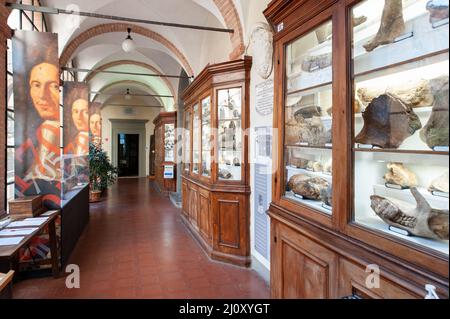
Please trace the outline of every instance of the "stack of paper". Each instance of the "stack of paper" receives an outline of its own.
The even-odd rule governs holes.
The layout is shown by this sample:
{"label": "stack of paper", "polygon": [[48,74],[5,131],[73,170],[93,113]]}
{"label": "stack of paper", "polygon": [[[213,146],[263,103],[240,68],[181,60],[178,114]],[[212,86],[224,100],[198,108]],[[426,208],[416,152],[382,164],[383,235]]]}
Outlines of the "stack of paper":
{"label": "stack of paper", "polygon": [[12,237],[8,238],[0,238],[0,246],[10,246],[19,244],[25,237]]}
{"label": "stack of paper", "polygon": [[18,221],[10,223],[7,228],[27,227],[33,227],[40,226],[45,223],[48,219],[48,217],[45,217],[41,218],[28,218],[22,221]]}
{"label": "stack of paper", "polygon": [[5,229],[0,231],[0,236],[26,236],[31,234],[35,231],[39,229],[37,228],[21,228],[19,229]]}

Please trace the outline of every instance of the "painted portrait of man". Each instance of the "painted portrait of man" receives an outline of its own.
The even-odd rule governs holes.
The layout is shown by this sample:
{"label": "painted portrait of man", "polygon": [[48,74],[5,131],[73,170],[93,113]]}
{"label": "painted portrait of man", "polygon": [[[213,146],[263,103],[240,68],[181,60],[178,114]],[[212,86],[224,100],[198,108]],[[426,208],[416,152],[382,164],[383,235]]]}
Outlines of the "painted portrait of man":
{"label": "painted portrait of man", "polygon": [[60,87],[60,78],[58,56],[58,42],[56,34],[25,31],[16,31],[13,40],[14,99],[15,105],[15,181],[16,197],[42,194],[44,198],[44,205],[51,209],[59,208],[61,199],[61,156]]}
{"label": "painted portrait of man", "polygon": [[92,143],[99,145],[103,144],[102,143],[102,124],[101,111],[102,105],[99,103],[92,103],[90,111],[90,116],[89,123],[91,138]]}
{"label": "painted portrait of man", "polygon": [[77,156],[87,156],[89,152],[89,89],[87,85],[83,83],[67,82],[64,86],[64,154],[68,155],[69,154]]}

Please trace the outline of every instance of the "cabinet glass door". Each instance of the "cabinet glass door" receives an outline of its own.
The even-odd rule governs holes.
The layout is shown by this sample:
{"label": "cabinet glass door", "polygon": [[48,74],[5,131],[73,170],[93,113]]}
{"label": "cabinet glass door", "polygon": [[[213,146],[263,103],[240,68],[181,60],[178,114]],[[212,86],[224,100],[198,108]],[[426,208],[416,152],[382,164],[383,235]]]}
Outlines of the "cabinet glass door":
{"label": "cabinet glass door", "polygon": [[332,214],[332,79],[333,75],[332,64],[332,22],[330,21],[292,42],[285,47],[286,72],[285,117],[285,135],[284,139],[285,165],[284,175],[285,187],[285,198],[328,215]]}
{"label": "cabinet glass door", "polygon": [[164,128],[165,136],[165,162],[175,162],[175,150],[174,152],[175,146],[175,124],[165,124]]}
{"label": "cabinet glass door", "polygon": [[218,155],[218,179],[224,181],[240,181],[242,177],[242,154],[243,150],[242,135],[242,93],[241,88],[234,88],[230,89],[218,90],[218,140],[219,144]]}
{"label": "cabinet glass door", "polygon": [[354,142],[354,222],[381,233],[385,237],[412,243],[448,256],[449,190],[449,81],[449,38],[448,1],[426,0],[393,0],[387,1],[365,0],[353,8],[353,32]]}
{"label": "cabinet glass door", "polygon": [[190,149],[191,151],[191,114],[190,110],[185,112],[184,134],[183,157],[184,155],[184,168],[185,172],[189,172],[190,170],[191,154]]}
{"label": "cabinet glass door", "polygon": [[193,164],[192,162],[193,167],[192,172],[197,175],[199,174],[200,162],[200,129],[201,131],[200,122],[200,111],[199,104],[196,104],[193,108]]}
{"label": "cabinet glass door", "polygon": [[211,174],[211,160],[212,142],[211,135],[212,137],[211,130],[211,99],[212,98],[208,97],[202,101],[202,176],[210,178]]}

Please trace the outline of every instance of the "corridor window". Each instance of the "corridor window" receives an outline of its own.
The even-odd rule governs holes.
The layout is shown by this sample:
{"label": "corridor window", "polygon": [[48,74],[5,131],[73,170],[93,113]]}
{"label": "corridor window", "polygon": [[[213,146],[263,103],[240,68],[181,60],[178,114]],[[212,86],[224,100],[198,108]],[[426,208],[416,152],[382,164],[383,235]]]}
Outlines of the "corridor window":
{"label": "corridor window", "polygon": [[[6,205],[10,200],[14,199],[15,193],[14,178],[15,180],[14,159],[15,149],[14,126],[14,120],[15,116],[14,111],[13,73],[13,67],[12,42],[9,38],[7,41],[7,61],[6,94],[6,132],[6,174]],[[22,10],[13,10],[8,20],[9,27],[14,30],[25,30],[43,32],[48,32],[45,16],[44,14],[37,12],[29,12]],[[37,6],[41,5],[39,0],[23,0],[22,4]],[[8,206],[4,208],[8,211]]]}

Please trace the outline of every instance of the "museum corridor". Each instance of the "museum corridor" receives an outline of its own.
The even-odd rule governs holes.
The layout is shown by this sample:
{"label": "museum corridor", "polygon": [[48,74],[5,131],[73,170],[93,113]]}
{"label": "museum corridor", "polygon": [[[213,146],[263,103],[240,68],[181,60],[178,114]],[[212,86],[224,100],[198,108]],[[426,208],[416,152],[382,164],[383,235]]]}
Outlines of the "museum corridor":
{"label": "museum corridor", "polygon": [[179,212],[171,203],[168,198],[161,195],[154,190],[148,179],[122,179],[110,191],[104,202],[92,205],[90,222],[82,236],[68,264],[75,264],[80,267],[81,279],[81,289],[66,289],[65,276],[57,280],[49,278],[27,280],[14,285],[14,298],[29,298],[33,299],[48,298],[165,298],[176,299],[199,298],[203,299],[214,298],[269,298],[269,288],[254,271],[211,261],[200,248],[181,221]]}

